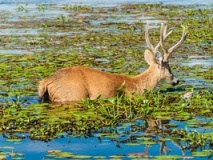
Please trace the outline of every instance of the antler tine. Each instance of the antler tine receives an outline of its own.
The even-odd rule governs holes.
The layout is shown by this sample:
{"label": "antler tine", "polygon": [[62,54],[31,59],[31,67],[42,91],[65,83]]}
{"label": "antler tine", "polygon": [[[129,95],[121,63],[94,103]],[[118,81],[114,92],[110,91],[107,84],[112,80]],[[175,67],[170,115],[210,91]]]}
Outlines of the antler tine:
{"label": "antler tine", "polygon": [[168,25],[164,26],[164,23],[161,23],[160,37],[160,42],[162,49],[165,55],[167,52],[167,51],[166,47],[164,43],[164,34],[165,34],[167,30],[167,26]]}
{"label": "antler tine", "polygon": [[166,39],[172,32],[172,30],[167,33],[167,25],[164,26],[163,22],[161,25],[160,34],[160,42],[155,46],[157,47],[153,47],[153,46],[150,41],[149,38],[148,29],[149,31],[149,25],[147,22],[145,32],[145,40],[147,44],[147,45],[151,50],[153,53],[154,54],[157,52],[159,47],[162,46],[162,48],[165,54],[164,53],[164,57],[167,52],[167,50],[164,43],[163,43]]}
{"label": "antler tine", "polygon": [[168,50],[168,54],[169,54],[175,51],[183,42],[186,38],[187,35],[186,30],[186,29],[183,25],[183,31],[182,36],[179,42],[172,47]]}
{"label": "antler tine", "polygon": [[[162,60],[167,61],[168,61],[168,59],[171,53],[175,51],[183,42],[185,40],[186,36],[187,35],[185,31],[185,26],[184,28],[181,39],[180,41],[168,50],[166,48],[165,44],[163,43],[163,39],[161,35],[161,43],[162,49],[164,52],[164,59]],[[167,24],[166,26],[161,28],[161,33],[164,32],[164,35],[167,29]],[[162,24],[161,24],[162,26],[164,25]]]}
{"label": "antler tine", "polygon": [[151,49],[152,52],[154,52],[154,48],[149,39],[149,32],[148,34],[149,28],[149,23],[147,23],[145,29],[145,40],[147,45],[149,49]]}
{"label": "antler tine", "polygon": [[174,31],[172,30],[167,33],[166,34],[167,30],[167,26],[166,24],[164,28],[164,24],[162,23],[161,22],[160,36],[160,41],[155,48],[156,51],[161,45],[164,52],[165,54],[166,52],[165,53],[166,49],[165,44],[162,43],[166,40],[166,38]]}

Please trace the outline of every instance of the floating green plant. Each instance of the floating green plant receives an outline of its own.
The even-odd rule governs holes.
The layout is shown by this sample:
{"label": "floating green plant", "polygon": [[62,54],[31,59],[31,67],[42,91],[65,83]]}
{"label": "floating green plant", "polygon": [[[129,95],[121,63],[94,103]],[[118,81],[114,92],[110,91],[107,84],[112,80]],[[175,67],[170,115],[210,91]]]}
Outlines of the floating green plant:
{"label": "floating green plant", "polygon": [[[7,14],[0,14],[2,22],[8,26],[1,25],[0,29],[12,29],[17,28],[17,23],[20,31],[25,28],[36,29],[37,34],[18,34],[11,32],[1,35],[0,74],[0,96],[1,100],[0,109],[0,133],[11,143],[21,143],[24,138],[49,141],[59,137],[89,137],[98,134],[100,139],[104,137],[116,142],[118,147],[121,142],[131,146],[155,145],[166,141],[181,142],[183,150],[192,150],[192,157],[207,157],[212,155],[213,132],[201,133],[195,129],[211,129],[213,112],[212,66],[196,65],[192,67],[181,63],[187,61],[188,56],[195,55],[201,56],[206,55],[212,60],[212,12],[212,7],[184,6],[156,4],[131,4],[105,8],[77,5],[64,5],[60,6],[38,4],[36,10],[48,12],[56,10],[63,11],[56,15],[42,19],[40,17],[30,18],[31,11],[26,4],[18,4],[17,9],[20,13],[24,12],[26,15],[22,17],[17,22],[11,21]],[[107,99],[85,100],[75,104],[58,105],[54,104],[37,104],[37,90],[38,82],[43,78],[50,75],[60,68],[75,65],[81,65],[91,67],[110,72],[135,75],[147,68],[143,58],[143,53],[146,47],[144,36],[144,24],[147,20],[168,21],[169,26],[174,26],[174,33],[168,40],[168,45],[179,38],[181,33],[181,24],[188,27],[188,37],[171,61],[172,68],[182,82],[175,89],[166,84],[160,84],[160,90],[148,92],[141,96],[133,95],[130,99],[124,96]],[[50,150],[44,158],[87,158],[106,159],[106,157],[85,155],[76,155],[70,152]],[[183,82],[185,78],[201,79],[210,85],[200,84],[198,88],[192,83]],[[6,152],[1,152],[0,158],[11,155],[13,148],[5,146],[0,146],[0,150],[10,150]],[[130,158],[137,158],[150,157],[145,153],[129,154]],[[188,99],[183,99],[182,94],[193,89],[194,95]],[[153,43],[157,43],[159,39],[159,32],[152,30]],[[178,159],[184,156],[160,156],[154,158],[165,159]],[[113,155],[109,158],[120,159],[125,158],[129,155]],[[29,51],[25,54],[17,55],[12,54],[17,50],[21,52],[23,49]],[[177,122],[186,122],[185,128],[180,128]],[[206,117],[205,123],[199,120],[199,116]],[[10,50],[11,54],[4,54],[6,50]],[[23,160],[23,154],[18,157]],[[141,132],[147,134],[142,137]],[[194,131],[188,129],[194,127]]]}

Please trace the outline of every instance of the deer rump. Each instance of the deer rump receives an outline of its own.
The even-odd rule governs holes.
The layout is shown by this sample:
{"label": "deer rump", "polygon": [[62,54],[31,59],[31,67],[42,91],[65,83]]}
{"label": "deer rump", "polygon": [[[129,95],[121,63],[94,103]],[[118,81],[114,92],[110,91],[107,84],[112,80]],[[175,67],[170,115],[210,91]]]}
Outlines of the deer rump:
{"label": "deer rump", "polygon": [[131,80],[129,79],[131,78],[124,75],[112,74],[89,68],[82,67],[78,66],[63,68],[59,70],[53,75],[46,78],[41,81],[39,85],[39,94],[40,102],[62,102],[77,101],[88,98],[91,99],[96,99],[99,95],[102,98],[107,98],[112,97],[118,93],[118,89],[122,87],[122,85],[128,86],[128,84]]}

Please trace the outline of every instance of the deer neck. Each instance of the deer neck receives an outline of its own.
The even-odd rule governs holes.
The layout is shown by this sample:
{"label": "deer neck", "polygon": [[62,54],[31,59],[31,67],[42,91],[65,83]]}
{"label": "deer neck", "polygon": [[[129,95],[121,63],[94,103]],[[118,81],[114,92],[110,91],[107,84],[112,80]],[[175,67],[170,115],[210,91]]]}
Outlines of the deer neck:
{"label": "deer neck", "polygon": [[158,68],[158,64],[155,63],[151,64],[147,70],[140,74],[132,78],[134,79],[136,84],[137,84],[137,91],[135,91],[141,93],[145,90],[144,89],[148,90],[152,90],[153,89],[157,86],[161,79],[160,73],[160,69]]}

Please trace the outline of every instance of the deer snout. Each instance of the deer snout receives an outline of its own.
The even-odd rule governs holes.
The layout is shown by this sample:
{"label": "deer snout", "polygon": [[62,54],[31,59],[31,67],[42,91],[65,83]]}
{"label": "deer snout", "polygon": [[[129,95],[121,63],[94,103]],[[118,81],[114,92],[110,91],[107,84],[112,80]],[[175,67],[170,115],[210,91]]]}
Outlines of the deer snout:
{"label": "deer snout", "polygon": [[173,77],[172,84],[174,86],[179,84],[179,80],[175,77]]}

